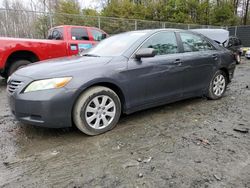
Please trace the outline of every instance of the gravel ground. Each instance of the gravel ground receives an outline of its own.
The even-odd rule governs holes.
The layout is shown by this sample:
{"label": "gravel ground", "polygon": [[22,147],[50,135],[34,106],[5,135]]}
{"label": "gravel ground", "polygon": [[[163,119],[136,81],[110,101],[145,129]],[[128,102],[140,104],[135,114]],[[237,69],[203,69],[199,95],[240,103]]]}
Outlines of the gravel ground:
{"label": "gravel ground", "polygon": [[45,129],[22,124],[14,120],[10,113],[6,99],[5,82],[0,79],[0,187],[126,187],[214,187],[250,187],[250,133],[243,133],[235,130],[248,130],[250,126],[250,61],[237,66],[234,79],[225,95],[221,100],[213,101],[201,98],[191,99],[140,112],[127,116],[122,117],[117,127],[113,130],[103,135],[92,137],[87,136],[75,129]]}

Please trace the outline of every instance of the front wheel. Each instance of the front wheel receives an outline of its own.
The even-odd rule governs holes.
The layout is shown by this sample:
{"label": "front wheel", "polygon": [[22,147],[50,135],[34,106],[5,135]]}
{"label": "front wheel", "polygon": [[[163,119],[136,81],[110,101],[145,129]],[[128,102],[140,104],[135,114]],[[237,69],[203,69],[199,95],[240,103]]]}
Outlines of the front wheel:
{"label": "front wheel", "polygon": [[96,86],[87,90],[79,97],[74,106],[73,113],[73,120],[77,128],[84,133],[88,135],[97,135],[109,131],[115,127],[119,119],[121,112],[121,105],[120,100],[117,94],[112,90],[108,88],[100,86]]}
{"label": "front wheel", "polygon": [[208,94],[207,94],[209,99],[211,99],[215,100],[221,98],[224,94],[226,90],[227,84],[227,77],[225,73],[223,71],[219,70],[215,73],[215,74],[210,82],[208,90]]}

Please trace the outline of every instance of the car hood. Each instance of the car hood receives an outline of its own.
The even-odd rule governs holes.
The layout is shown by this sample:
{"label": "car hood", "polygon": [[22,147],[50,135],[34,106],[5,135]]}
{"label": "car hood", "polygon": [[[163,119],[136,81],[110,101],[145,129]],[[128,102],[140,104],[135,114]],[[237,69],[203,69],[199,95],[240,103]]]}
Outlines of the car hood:
{"label": "car hood", "polygon": [[28,77],[34,79],[39,79],[55,77],[64,76],[70,76],[77,72],[88,72],[89,69],[98,69],[104,66],[112,60],[112,58],[110,57],[86,57],[76,56],[74,57],[70,57],[53,59],[44,61],[40,61],[40,62],[29,65],[18,70],[13,74],[17,74],[16,75]]}

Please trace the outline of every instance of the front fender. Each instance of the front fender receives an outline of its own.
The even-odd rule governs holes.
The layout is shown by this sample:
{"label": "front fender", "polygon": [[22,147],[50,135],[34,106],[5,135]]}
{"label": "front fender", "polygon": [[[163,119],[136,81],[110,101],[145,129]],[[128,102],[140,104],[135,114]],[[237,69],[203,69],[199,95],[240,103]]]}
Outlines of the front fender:
{"label": "front fender", "polygon": [[[72,111],[74,106],[74,105],[77,100],[81,94],[89,88],[93,86],[100,86],[109,87],[111,89],[113,89],[112,87],[119,89],[119,93],[116,94],[121,95],[122,99],[121,99],[124,105],[123,106],[123,110],[127,109],[126,108],[126,95],[124,95],[125,93],[125,88],[122,87],[120,83],[112,79],[108,78],[97,78],[83,84],[82,86],[77,89],[75,89],[75,93],[72,102],[72,107],[71,105]],[[111,88],[110,87],[111,86],[112,86]],[[117,92],[116,90],[115,92]]]}

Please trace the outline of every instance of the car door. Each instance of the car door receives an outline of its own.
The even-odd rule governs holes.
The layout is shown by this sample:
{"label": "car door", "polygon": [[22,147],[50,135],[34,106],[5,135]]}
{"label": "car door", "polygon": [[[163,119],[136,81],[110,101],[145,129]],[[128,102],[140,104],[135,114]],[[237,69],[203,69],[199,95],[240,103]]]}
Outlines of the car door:
{"label": "car door", "polygon": [[42,51],[46,51],[46,56],[48,59],[60,57],[68,55],[67,54],[67,48],[65,48],[66,44],[66,43],[64,40],[64,28],[62,27],[58,27],[50,30],[49,33],[48,39],[51,40],[55,40],[57,41],[52,41],[39,46],[39,50]]}
{"label": "car door", "polygon": [[179,53],[179,46],[178,48],[176,37],[174,32],[168,32],[164,31],[155,34],[146,40],[139,49],[142,48],[154,48],[156,51],[156,56],[148,58],[143,58],[139,60],[133,57],[129,60],[128,64],[128,68],[127,75],[132,81],[128,83],[128,88],[130,97],[130,101],[132,101],[132,105],[138,106],[139,105],[145,105],[153,103],[163,103],[168,100],[173,100],[182,96],[182,84],[183,82],[182,77],[183,69],[180,58]]}
{"label": "car door", "polygon": [[82,51],[86,50],[93,47],[93,41],[90,41],[88,33],[86,28],[80,27],[72,27],[70,30],[70,34],[71,34],[69,42],[70,55],[75,55]]}
{"label": "car door", "polygon": [[202,36],[187,32],[179,32],[178,37],[182,44],[183,49],[183,53],[181,54],[182,58],[182,62],[186,69],[184,76],[184,85],[183,92],[184,96],[189,95],[199,95],[204,92],[208,85],[215,70],[214,70],[220,59],[220,54],[212,44]]}

